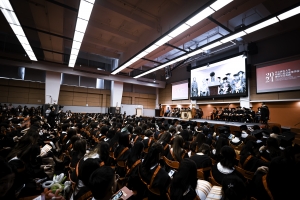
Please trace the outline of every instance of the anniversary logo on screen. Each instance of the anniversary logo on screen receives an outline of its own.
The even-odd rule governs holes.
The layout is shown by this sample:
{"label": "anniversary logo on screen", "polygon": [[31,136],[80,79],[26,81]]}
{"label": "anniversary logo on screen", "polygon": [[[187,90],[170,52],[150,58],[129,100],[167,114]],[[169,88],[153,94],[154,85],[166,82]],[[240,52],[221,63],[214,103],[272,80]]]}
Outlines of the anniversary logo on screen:
{"label": "anniversary logo on screen", "polygon": [[264,67],[259,67],[256,69],[257,77],[257,93],[273,92],[280,91],[296,90],[300,89],[300,60],[295,60],[297,61],[292,61],[278,64]]}

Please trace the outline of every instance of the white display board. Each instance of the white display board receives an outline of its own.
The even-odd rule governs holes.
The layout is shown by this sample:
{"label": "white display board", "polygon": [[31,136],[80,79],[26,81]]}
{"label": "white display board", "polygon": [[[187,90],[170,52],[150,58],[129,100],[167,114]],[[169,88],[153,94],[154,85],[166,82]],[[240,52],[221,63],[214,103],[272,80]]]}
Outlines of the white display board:
{"label": "white display board", "polygon": [[143,105],[135,105],[121,104],[121,113],[122,115],[125,111],[127,116],[130,115],[136,115],[136,108],[141,108],[142,110],[142,116],[143,114]]}

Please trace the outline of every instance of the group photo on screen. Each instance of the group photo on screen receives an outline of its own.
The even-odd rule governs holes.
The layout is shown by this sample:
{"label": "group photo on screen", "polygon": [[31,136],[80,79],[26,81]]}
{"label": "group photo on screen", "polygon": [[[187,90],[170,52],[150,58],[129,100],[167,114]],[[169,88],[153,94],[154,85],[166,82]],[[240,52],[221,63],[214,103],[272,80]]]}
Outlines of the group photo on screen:
{"label": "group photo on screen", "polygon": [[245,60],[241,55],[236,57],[232,58],[215,63],[205,66],[191,70],[191,98],[208,97],[214,97],[220,95],[231,95],[236,94],[241,96],[246,94],[246,83],[245,64]]}

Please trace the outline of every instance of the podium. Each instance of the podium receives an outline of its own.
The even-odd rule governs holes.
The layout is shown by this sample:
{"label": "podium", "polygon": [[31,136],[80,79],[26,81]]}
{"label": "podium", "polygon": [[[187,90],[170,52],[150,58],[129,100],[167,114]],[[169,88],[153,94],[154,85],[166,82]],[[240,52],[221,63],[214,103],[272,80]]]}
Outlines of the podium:
{"label": "podium", "polygon": [[180,118],[183,119],[187,120],[192,119],[192,115],[191,111],[181,111],[181,113]]}
{"label": "podium", "polygon": [[214,82],[210,83],[208,87],[210,92],[210,95],[218,95],[218,89],[220,85],[221,84],[217,82]]}
{"label": "podium", "polygon": [[160,117],[161,113],[161,109],[155,109],[155,117]]}

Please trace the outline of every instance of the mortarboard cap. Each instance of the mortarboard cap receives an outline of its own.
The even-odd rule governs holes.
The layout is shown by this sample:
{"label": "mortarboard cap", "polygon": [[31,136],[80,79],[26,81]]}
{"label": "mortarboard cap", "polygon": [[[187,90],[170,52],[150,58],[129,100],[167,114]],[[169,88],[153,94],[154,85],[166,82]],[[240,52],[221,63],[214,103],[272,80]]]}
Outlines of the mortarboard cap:
{"label": "mortarboard cap", "polygon": [[261,138],[263,135],[263,131],[261,130],[256,130],[251,133],[257,138]]}
{"label": "mortarboard cap", "polygon": [[244,74],[244,71],[240,71],[237,73],[241,73]]}
{"label": "mortarboard cap", "polygon": [[241,125],[240,128],[242,130],[248,130],[248,129],[247,125]]}
{"label": "mortarboard cap", "polygon": [[296,133],[290,132],[285,132],[280,135],[276,137],[279,138],[277,139],[283,140],[287,142],[292,142],[295,138]]}
{"label": "mortarboard cap", "polygon": [[228,73],[225,75],[230,75],[232,73]]}
{"label": "mortarboard cap", "polygon": [[221,80],[227,80],[229,78],[225,77]]}
{"label": "mortarboard cap", "polygon": [[238,74],[234,74],[233,76],[238,76]]}

